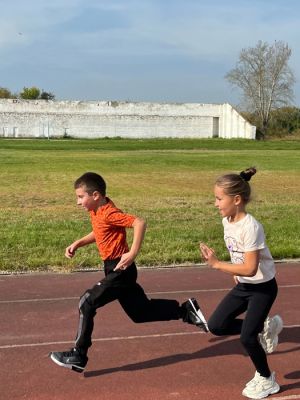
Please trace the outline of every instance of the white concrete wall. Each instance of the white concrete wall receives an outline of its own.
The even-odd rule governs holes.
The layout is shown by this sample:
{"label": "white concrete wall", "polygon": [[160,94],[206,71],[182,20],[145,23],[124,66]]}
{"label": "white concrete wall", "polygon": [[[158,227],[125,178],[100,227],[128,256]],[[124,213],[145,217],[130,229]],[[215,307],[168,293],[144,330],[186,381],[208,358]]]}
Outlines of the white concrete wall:
{"label": "white concrete wall", "polygon": [[241,115],[228,104],[211,104],[189,103],[182,104],[162,103],[140,103],[109,101],[93,102],[26,100],[0,99],[0,137],[59,137],[68,136],[78,138],[125,137],[132,138],[169,137],[204,138],[218,137],[229,138],[237,137],[255,139],[255,128],[243,119]]}
{"label": "white concrete wall", "polygon": [[238,138],[255,139],[256,131],[256,127],[247,122],[232,106],[227,103],[222,105],[222,116],[220,119],[221,123],[220,130],[220,137],[227,138]]}

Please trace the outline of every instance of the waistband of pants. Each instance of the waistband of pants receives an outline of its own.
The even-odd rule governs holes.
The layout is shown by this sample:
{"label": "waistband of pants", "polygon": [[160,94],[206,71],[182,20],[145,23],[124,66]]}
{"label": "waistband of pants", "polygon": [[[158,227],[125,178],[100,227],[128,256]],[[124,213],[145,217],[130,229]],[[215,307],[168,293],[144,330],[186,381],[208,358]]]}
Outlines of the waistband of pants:
{"label": "waistband of pants", "polygon": [[277,286],[276,278],[275,277],[270,280],[265,282],[257,283],[249,283],[239,282],[238,285],[240,288],[251,289],[263,289],[272,288],[275,286]]}
{"label": "waistband of pants", "polygon": [[[121,259],[121,257],[114,259],[108,259],[104,260],[104,269],[106,270],[110,270],[114,268],[119,262]],[[131,267],[135,267],[135,262],[133,262],[127,269]]]}
{"label": "waistband of pants", "polygon": [[104,260],[104,267],[106,268],[115,267],[121,259],[121,257],[114,259],[108,259]]}

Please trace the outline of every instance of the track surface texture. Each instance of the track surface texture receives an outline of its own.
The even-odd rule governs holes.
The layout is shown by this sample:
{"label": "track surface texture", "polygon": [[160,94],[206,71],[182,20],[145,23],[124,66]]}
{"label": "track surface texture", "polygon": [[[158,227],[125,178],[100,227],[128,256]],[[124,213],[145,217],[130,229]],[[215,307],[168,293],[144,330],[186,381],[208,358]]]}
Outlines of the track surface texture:
{"label": "track surface texture", "polygon": [[[0,400],[29,400],[93,400],[97,399],[108,400],[171,400],[176,399],[237,400],[245,398],[240,394],[245,383],[252,378],[255,372],[237,337],[218,338],[201,332],[196,327],[177,321],[136,324],[129,320],[117,301],[99,309],[95,319],[95,328],[93,334],[93,345],[89,353],[89,362],[84,372],[80,374],[58,366],[49,359],[48,352],[67,350],[72,347],[78,320],[78,298],[103,277],[102,271],[67,274],[0,275],[0,358],[1,362],[0,377]],[[275,352],[268,357],[271,369],[276,371],[276,377],[282,391],[268,398],[276,400],[300,399],[300,313],[299,309],[300,279],[300,263],[277,263],[277,279],[279,286],[279,293],[270,315],[279,313],[284,321],[284,328],[279,338],[279,344]],[[205,267],[185,267],[181,268],[140,269],[138,280],[150,297],[176,299],[181,303],[190,297],[196,297],[207,318],[234,283],[230,276]]]}

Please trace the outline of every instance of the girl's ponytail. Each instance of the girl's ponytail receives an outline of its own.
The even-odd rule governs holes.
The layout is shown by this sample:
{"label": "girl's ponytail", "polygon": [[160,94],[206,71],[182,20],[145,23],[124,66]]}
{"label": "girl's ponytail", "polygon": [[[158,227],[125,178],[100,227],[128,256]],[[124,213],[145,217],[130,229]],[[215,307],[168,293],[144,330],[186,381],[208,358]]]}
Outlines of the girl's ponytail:
{"label": "girl's ponytail", "polygon": [[247,182],[250,181],[252,176],[256,174],[257,171],[255,167],[251,167],[247,169],[246,169],[241,172],[240,172],[239,176],[245,181]]}

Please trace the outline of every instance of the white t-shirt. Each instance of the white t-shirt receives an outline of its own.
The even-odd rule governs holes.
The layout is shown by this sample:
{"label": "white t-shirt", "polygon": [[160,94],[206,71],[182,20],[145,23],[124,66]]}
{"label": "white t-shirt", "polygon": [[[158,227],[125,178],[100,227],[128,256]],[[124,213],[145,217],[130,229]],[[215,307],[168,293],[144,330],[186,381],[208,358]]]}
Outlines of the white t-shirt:
{"label": "white t-shirt", "polygon": [[238,276],[237,278],[239,282],[255,284],[270,281],[275,275],[275,265],[271,254],[266,244],[264,231],[262,226],[254,217],[247,213],[244,218],[235,223],[230,223],[226,216],[222,221],[224,228],[224,239],[231,258],[231,262],[234,264],[240,264],[244,263],[244,256],[245,252],[259,250],[259,263],[256,275],[252,277]]}

